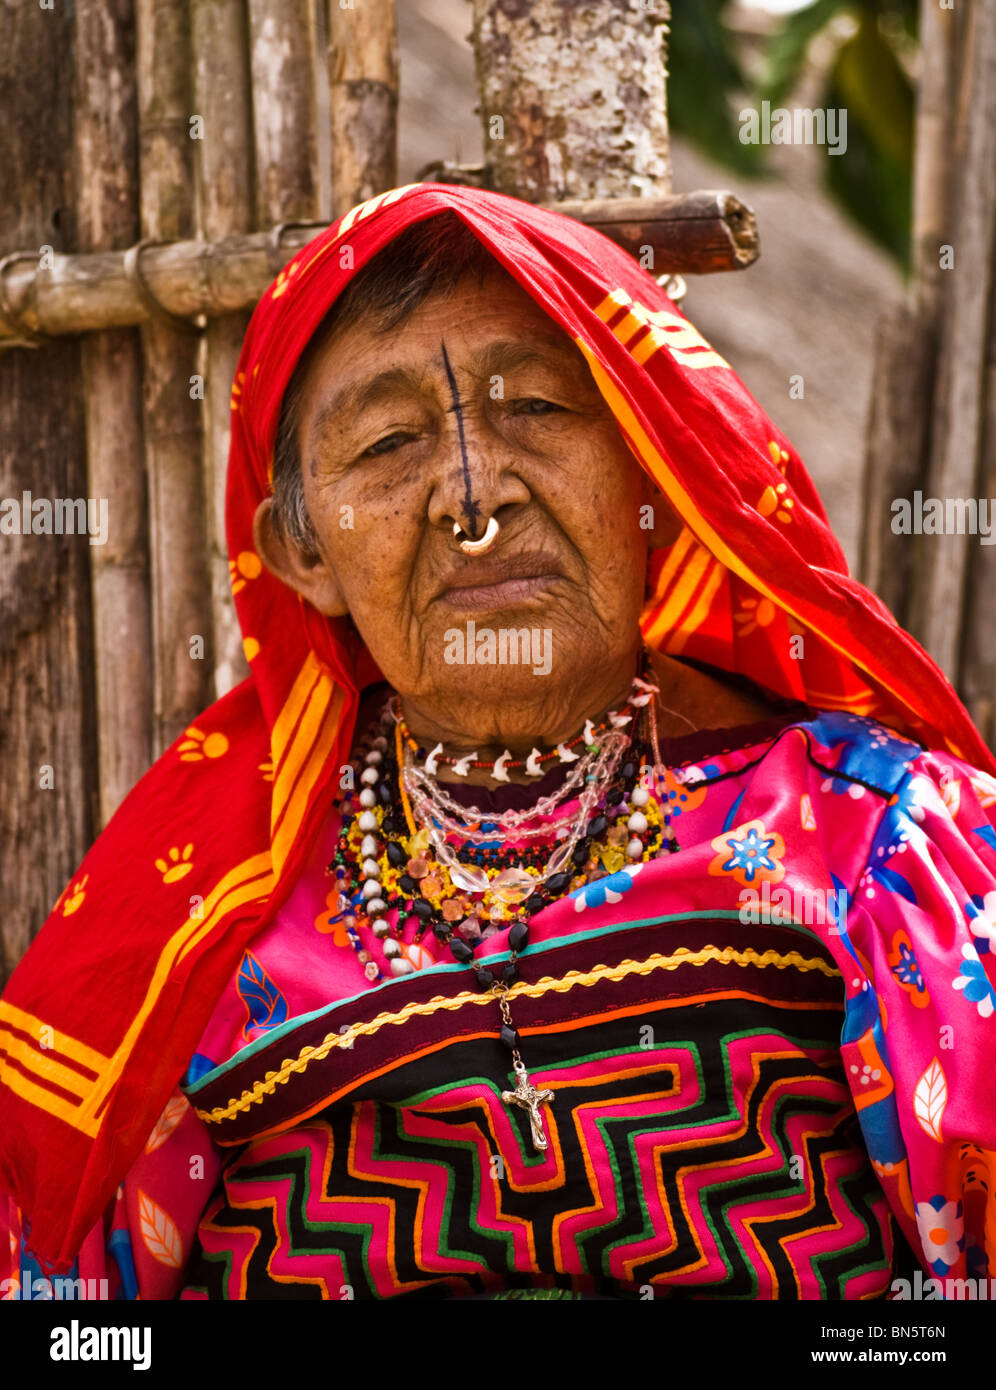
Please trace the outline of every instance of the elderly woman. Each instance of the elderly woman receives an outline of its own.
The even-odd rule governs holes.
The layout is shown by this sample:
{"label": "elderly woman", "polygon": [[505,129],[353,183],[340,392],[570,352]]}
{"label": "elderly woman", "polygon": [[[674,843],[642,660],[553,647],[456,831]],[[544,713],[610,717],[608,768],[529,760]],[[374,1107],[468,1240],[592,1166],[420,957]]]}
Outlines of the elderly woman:
{"label": "elderly woman", "polygon": [[356,208],[294,258],[255,312],[234,389],[229,519],[233,584],[252,677],[206,713],[141,781],[67,888],[0,1005],[6,1094],[1,1174],[10,1198],[15,1274],[37,1260],[141,1298],[665,1297],[862,1299],[892,1296],[912,1277],[986,1276],[996,1239],[996,1110],[986,1064],[994,1036],[995,764],[936,666],[846,569],[807,474],[729,368],[624,251],[565,217],[480,191],[419,184]]}

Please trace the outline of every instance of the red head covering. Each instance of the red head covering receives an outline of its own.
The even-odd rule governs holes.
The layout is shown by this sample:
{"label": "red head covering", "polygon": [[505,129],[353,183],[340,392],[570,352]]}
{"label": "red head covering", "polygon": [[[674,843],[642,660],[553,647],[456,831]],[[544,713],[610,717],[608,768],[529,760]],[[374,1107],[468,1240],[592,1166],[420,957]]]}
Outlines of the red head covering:
{"label": "red head covering", "polygon": [[747,675],[774,692],[880,719],[925,743],[948,749],[993,772],[996,765],[941,671],[871,593],[851,578],[811,482],[797,457],[733,373],[632,258],[598,233],[566,217],[498,194],[424,183],[397,189],[359,205],[298,253],[262,298],[247,334],[234,387],[228,495],[228,533],[235,598],[252,675],[210,708],[141,780],[96,843],[16,972],[0,1008],[0,1075],[4,1106],[0,1178],[31,1221],[30,1246],[45,1261],[65,1268],[141,1147],[202,1034],[215,1002],[245,949],[291,887],[336,792],[339,768],[349,757],[359,692],[378,672],[348,622],[324,618],[260,566],[253,548],[252,517],[269,490],[270,463],[282,396],[297,361],[334,299],[371,257],[412,223],[451,209],[580,348],[628,443],[685,524],[675,545],[654,553],[643,630],[649,645]]}

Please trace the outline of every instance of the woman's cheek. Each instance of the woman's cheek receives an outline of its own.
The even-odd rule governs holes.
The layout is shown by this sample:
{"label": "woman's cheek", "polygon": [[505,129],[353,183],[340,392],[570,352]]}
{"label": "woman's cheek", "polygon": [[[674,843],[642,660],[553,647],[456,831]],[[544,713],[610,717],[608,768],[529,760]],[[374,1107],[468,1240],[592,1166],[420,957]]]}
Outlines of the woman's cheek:
{"label": "woman's cheek", "polygon": [[420,529],[398,500],[393,499],[373,505],[356,506],[343,503],[342,527],[332,542],[337,546],[338,567],[345,583],[361,602],[371,600],[375,605],[395,603],[410,588],[412,568],[420,537]]}

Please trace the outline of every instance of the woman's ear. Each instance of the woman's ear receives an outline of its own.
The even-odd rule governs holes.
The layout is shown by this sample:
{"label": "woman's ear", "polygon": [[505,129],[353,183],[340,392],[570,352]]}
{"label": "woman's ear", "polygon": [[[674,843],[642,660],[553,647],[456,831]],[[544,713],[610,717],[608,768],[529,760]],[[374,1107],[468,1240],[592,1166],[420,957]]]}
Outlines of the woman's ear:
{"label": "woman's ear", "polygon": [[683,528],[683,523],[680,518],[674,511],[663,493],[652,479],[645,477],[645,501],[641,511],[641,528],[648,532],[648,541],[651,548],[661,548],[669,546],[677,539]]}
{"label": "woman's ear", "polygon": [[266,498],[258,507],[254,516],[253,531],[255,548],[266,568],[285,584],[304,598],[321,613],[331,617],[347,615],[348,609],[342,589],[332,567],[323,555],[305,548],[289,537],[274,523],[272,498]]}

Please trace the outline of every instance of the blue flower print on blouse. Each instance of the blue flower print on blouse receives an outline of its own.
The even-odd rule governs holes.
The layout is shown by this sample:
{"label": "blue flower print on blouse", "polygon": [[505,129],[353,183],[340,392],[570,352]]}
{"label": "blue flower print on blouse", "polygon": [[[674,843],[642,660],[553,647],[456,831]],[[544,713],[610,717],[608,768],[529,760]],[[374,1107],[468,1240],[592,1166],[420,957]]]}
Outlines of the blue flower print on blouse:
{"label": "blue flower print on blouse", "polygon": [[858,782],[863,782],[889,793],[893,793],[910,769],[920,747],[886,726],[868,718],[839,712],[823,712],[808,725],[813,737],[834,754],[834,772],[841,775],[832,777],[832,785],[824,784],[824,790],[831,790],[837,794],[861,795],[862,791],[850,789]]}
{"label": "blue flower print on blouse", "polygon": [[902,983],[912,985],[919,992],[923,992],[925,988],[923,977],[916,957],[910,946],[905,942],[901,942],[898,947],[899,955],[899,962],[891,967],[892,971]]}
{"label": "blue flower print on blouse", "polygon": [[958,975],[952,983],[955,990],[963,990],[965,998],[976,1005],[979,1016],[984,1019],[992,1017],[996,1008],[996,992],[989,980],[983,964],[975,947],[969,943],[962,947],[963,961]]}
{"label": "blue flower print on blouse", "polygon": [[633,887],[633,880],[643,867],[642,863],[636,863],[584,885],[572,892],[569,896],[574,899],[575,910],[580,913],[588,907],[596,908],[619,902],[624,894]]}
{"label": "blue flower print on blouse", "polygon": [[974,894],[966,907],[966,913],[976,949],[980,957],[993,951],[996,940],[996,889],[984,895]]}
{"label": "blue flower print on blouse", "polygon": [[912,904],[917,906],[917,895],[912,885],[896,866],[902,864],[902,858],[925,815],[925,801],[933,792],[924,778],[907,777],[891,797],[877,829],[865,868],[859,881],[858,894],[871,899],[876,896],[876,885],[890,892],[896,893]]}
{"label": "blue flower print on blouse", "polygon": [[740,839],[731,838],[726,840],[732,855],[722,866],[723,870],[731,871],[742,870],[746,879],[751,882],[760,868],[771,871],[778,869],[777,861],[769,853],[775,846],[775,837],[763,837],[757,829],[752,828]]}

